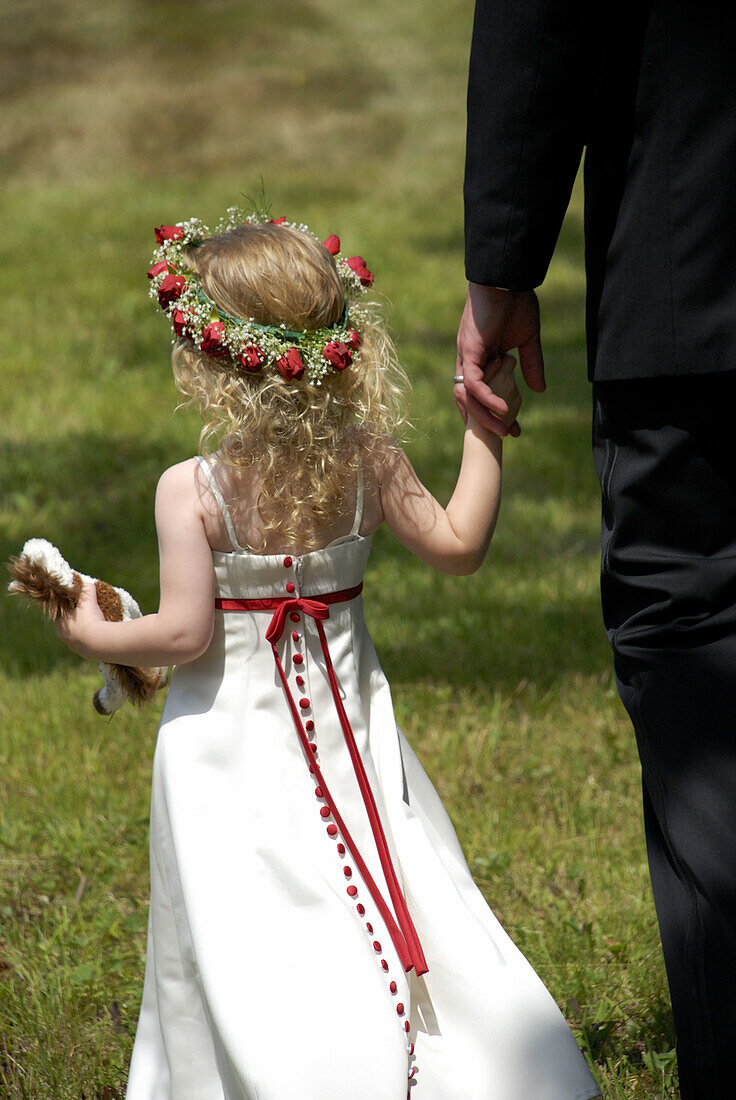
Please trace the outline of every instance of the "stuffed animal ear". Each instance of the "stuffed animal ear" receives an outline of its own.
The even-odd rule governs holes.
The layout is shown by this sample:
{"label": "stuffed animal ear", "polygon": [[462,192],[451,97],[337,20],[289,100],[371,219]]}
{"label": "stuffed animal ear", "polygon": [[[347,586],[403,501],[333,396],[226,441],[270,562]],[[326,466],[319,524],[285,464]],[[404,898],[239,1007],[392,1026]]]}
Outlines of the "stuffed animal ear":
{"label": "stuffed animal ear", "polygon": [[150,703],[157,691],[163,687],[167,680],[167,670],[163,668],[151,668],[137,667],[115,664],[111,666],[114,677],[120,685],[129,701],[134,705],[141,706]]}
{"label": "stuffed animal ear", "polygon": [[127,666],[116,664],[111,665],[100,664],[105,681],[105,685],[94,694],[93,703],[95,710],[102,715],[109,715],[121,707],[127,699],[131,704],[141,707],[151,702],[156,692],[166,685],[169,671],[165,668],[144,668]]}
{"label": "stuffed animal ear", "polygon": [[70,614],[75,610],[81,596],[83,585],[82,579],[76,571],[72,575],[72,585],[64,581],[39,562],[31,560],[26,554],[9,559],[7,566],[12,578],[9,589],[12,593],[26,596],[38,604],[50,619],[55,620]]}

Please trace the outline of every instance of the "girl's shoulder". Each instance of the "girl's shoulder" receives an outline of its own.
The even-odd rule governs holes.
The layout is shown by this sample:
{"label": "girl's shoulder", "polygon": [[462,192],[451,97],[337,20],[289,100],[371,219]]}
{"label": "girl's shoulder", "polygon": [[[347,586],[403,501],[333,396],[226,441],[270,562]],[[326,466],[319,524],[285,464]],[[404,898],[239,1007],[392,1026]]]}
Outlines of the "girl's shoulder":
{"label": "girl's shoulder", "polygon": [[169,467],[160,475],[156,492],[156,508],[163,506],[194,511],[204,519],[213,512],[211,495],[207,476],[197,456],[183,460]]}
{"label": "girl's shoulder", "polygon": [[202,526],[211,549],[222,551],[233,550],[233,539],[228,528],[229,513],[213,471],[213,466],[217,467],[215,460],[204,460],[205,464],[196,456],[175,464],[163,471],[159,479],[156,494],[156,517],[176,516],[182,521],[187,515]]}
{"label": "girl's shoulder", "polygon": [[188,495],[192,497],[196,496],[196,488],[200,467],[197,457],[192,457],[177,463],[164,470],[158,480],[156,496],[157,501],[161,498],[181,497]]}

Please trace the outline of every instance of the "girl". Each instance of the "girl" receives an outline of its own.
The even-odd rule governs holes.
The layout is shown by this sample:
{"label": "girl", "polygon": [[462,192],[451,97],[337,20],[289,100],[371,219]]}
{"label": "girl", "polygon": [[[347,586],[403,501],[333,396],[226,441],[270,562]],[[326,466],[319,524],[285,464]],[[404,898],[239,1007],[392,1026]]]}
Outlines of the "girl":
{"label": "girl", "polygon": [[[220,450],[178,464],[162,474],[155,499],[162,579],[159,612],[128,623],[105,623],[90,588],[75,618],[61,624],[62,637],[77,653],[111,662],[175,667],[160,727],[154,763],[151,829],[151,910],[143,1000],[129,1078],[127,1100],[405,1100],[584,1100],[598,1093],[566,1023],[540,980],[500,927],[474,885],[447,813],[394,719],[390,692],[363,620],[361,587],[373,532],[384,520],[409,550],[443,573],[471,573],[484,559],[497,516],[501,477],[501,441],[468,419],[458,486],[445,510],[423,486],[390,434],[399,421],[405,380],[375,306],[366,300],[373,277],[361,257],[344,258],[335,235],[322,243],[303,226],[231,212],[214,234],[196,220],[160,228],[150,286],[175,329],[174,372],[179,389],[200,406],[205,441],[219,435]],[[508,356],[495,380],[513,426],[520,402]]]}

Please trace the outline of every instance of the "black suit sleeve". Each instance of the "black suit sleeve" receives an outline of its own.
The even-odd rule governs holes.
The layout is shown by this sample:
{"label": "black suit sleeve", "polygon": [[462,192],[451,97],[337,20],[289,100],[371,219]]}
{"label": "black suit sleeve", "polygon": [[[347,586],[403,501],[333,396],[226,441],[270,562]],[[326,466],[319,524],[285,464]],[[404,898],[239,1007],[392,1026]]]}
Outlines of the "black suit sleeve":
{"label": "black suit sleeve", "polygon": [[590,33],[590,5],[577,0],[477,0],[471,50],[468,95],[468,124],[465,184],[466,234],[466,273],[469,281],[519,290],[538,286],[545,277],[565,213],[585,141],[585,117],[593,93]]}

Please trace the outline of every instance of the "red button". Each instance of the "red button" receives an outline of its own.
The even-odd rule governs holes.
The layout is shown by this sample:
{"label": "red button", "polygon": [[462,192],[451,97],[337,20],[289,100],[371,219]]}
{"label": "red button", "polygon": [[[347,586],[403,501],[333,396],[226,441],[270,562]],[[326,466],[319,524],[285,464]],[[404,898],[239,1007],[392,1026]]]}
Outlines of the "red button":
{"label": "red button", "polygon": [[[416,1067],[413,1067],[409,1075],[410,1080],[414,1078],[416,1074]],[[413,1043],[412,1045],[412,1052],[413,1050]]]}
{"label": "red button", "polygon": [[295,642],[299,641],[301,636],[298,632],[294,630],[291,635],[293,641]]}
{"label": "red button", "polygon": [[[316,743],[310,742],[309,741],[308,746],[313,755],[316,755],[317,751],[317,747]],[[308,729],[310,724],[310,722],[306,723]]]}
{"label": "red button", "polygon": [[299,688],[303,687],[305,682],[303,677],[299,674],[296,678],[296,683]]}
{"label": "red button", "polygon": [[310,700],[306,697],[300,698],[299,704],[302,709],[308,709],[310,706]]}
{"label": "red button", "polygon": [[365,909],[363,905],[362,904],[358,904],[356,908],[359,915],[362,916],[365,914]]}
{"label": "red button", "polygon": [[381,951],[381,946],[380,942],[376,940],[373,943],[374,950],[378,953],[382,952]]}
{"label": "red button", "polygon": [[320,810],[320,815],[324,818],[329,817],[331,812],[328,806],[323,806]]}
{"label": "red button", "polygon": [[[305,728],[307,732],[312,732],[314,729],[314,722],[310,719],[305,723]],[[316,751],[316,746],[314,746],[313,751]]]}
{"label": "red button", "polygon": [[400,1016],[403,1016],[405,1011],[403,1003],[399,1002],[396,1007],[397,1014]]}
{"label": "red button", "polygon": [[292,659],[294,664],[298,666],[302,664],[304,659],[302,654],[296,653]]}
{"label": "red button", "polygon": [[413,1055],[414,1051],[414,1045],[412,1042],[409,1047],[409,1051],[408,1052],[410,1056]]}
{"label": "red button", "polygon": [[283,560],[283,564],[285,568],[289,568],[293,565],[292,559],[290,556],[286,556]]}
{"label": "red button", "polygon": [[286,583],[286,591],[289,593],[294,593],[295,591],[295,584],[291,581],[290,581]]}
{"label": "red button", "polygon": [[318,786],[315,789],[315,796],[320,799],[323,797],[323,793],[321,788],[322,787]]}
{"label": "red button", "polygon": [[404,1028],[407,1033],[410,1031],[410,1025],[409,1020],[405,1021]]}
{"label": "red button", "polygon": [[388,962],[384,959],[382,960],[381,961],[381,965],[385,972],[389,970],[389,966]]}
{"label": "red button", "polygon": [[327,832],[329,836],[334,837],[338,831],[337,826],[333,823],[327,826]]}
{"label": "red button", "polygon": [[390,991],[393,995],[397,993],[397,985],[395,981],[390,982]]}
{"label": "red button", "polygon": [[343,869],[344,877],[348,878],[352,877],[352,870],[349,866],[345,866]]}
{"label": "red button", "polygon": [[347,894],[351,897],[355,897],[357,894],[357,887],[354,885],[350,885],[347,889]]}
{"label": "red button", "polygon": [[373,932],[373,927],[371,923],[367,921],[366,926],[366,927],[369,933],[372,934]]}
{"label": "red button", "polygon": [[299,613],[294,611],[290,613],[290,619],[291,621],[296,623],[300,621],[300,617]]}
{"label": "red button", "polygon": [[345,854],[345,845],[341,843],[338,843],[337,847],[337,851],[341,856]]}

